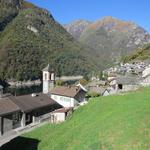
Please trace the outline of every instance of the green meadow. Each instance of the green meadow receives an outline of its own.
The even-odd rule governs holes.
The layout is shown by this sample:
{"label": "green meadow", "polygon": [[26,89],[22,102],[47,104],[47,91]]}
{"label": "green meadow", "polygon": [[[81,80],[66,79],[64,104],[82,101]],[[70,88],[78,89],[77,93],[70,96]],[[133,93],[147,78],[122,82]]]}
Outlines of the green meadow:
{"label": "green meadow", "polygon": [[66,122],[58,125],[53,125],[47,124],[24,135],[3,146],[2,149],[17,150],[149,150],[150,148],[150,88],[145,88],[128,94],[111,96],[105,97],[101,97],[93,99],[86,105],[81,107],[74,112],[72,116],[68,118]]}

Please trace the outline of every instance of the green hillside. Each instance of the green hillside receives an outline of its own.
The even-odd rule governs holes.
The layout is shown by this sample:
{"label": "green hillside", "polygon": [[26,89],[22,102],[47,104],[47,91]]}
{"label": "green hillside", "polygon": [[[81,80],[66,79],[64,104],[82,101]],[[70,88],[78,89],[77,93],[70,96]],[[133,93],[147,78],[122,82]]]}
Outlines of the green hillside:
{"label": "green hillside", "polygon": [[37,148],[39,150],[148,150],[150,147],[150,94],[150,88],[145,88],[147,89],[142,89],[136,92],[124,95],[104,97],[97,98],[92,100],[85,106],[79,108],[65,123],[58,125],[52,125],[48,124],[42,127],[24,135],[25,136],[16,139],[7,145],[1,148],[4,150],[8,150],[9,148],[12,150],[33,150]]}
{"label": "green hillside", "polygon": [[0,79],[14,79],[21,80],[36,79],[41,77],[41,71],[49,62],[56,71],[57,75],[84,75],[96,67],[92,57],[89,54],[87,50],[68,33],[66,31],[53,17],[51,13],[46,10],[37,7],[29,3],[25,2],[21,0],[9,0],[11,1],[0,0]]}
{"label": "green hillside", "polygon": [[142,49],[138,49],[134,51],[134,52],[127,56],[123,58],[123,61],[126,62],[140,60],[149,60],[150,58],[150,44],[145,45]]}

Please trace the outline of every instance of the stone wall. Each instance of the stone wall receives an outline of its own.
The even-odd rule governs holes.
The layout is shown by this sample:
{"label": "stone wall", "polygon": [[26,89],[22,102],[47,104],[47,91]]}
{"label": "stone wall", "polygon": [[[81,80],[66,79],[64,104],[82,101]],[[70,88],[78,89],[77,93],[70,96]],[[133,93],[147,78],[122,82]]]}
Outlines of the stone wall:
{"label": "stone wall", "polygon": [[3,134],[5,134],[7,132],[11,131],[13,129],[12,116],[13,115],[9,115],[4,117],[3,118]]}
{"label": "stone wall", "polygon": [[122,91],[124,92],[129,91],[133,91],[138,89],[139,87],[139,85],[123,85],[123,87]]}
{"label": "stone wall", "polygon": [[32,115],[34,119],[33,118],[34,123],[42,122],[48,120],[52,119],[51,118],[51,112],[52,112],[57,109],[61,108],[61,106],[57,104],[55,104],[55,105],[43,108],[39,109],[35,111],[34,111]]}
{"label": "stone wall", "polygon": [[145,78],[141,83],[142,86],[150,86],[150,76],[149,76]]}
{"label": "stone wall", "polygon": [[64,113],[54,113],[53,116],[54,116],[53,121],[53,123],[59,123],[64,122],[66,118],[66,114]]}

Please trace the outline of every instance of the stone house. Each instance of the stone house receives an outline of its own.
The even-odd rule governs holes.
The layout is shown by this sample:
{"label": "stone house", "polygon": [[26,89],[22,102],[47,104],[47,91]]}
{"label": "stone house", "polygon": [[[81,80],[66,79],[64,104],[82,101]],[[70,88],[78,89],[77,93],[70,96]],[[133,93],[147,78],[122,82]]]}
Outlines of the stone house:
{"label": "stone house", "polygon": [[52,112],[52,116],[51,114],[52,119],[51,119],[53,123],[60,123],[65,121],[67,117],[71,115],[73,112],[73,108],[69,107],[71,108],[61,108],[56,110]]}
{"label": "stone house", "polygon": [[142,73],[142,79],[140,83],[142,86],[150,86],[150,64],[149,67],[148,65]]}
{"label": "stone house", "polygon": [[103,96],[103,94],[106,89],[107,88],[101,87],[90,87],[89,89],[89,93],[96,93],[102,96]]}
{"label": "stone house", "polygon": [[102,94],[102,96],[107,96],[111,95],[116,94],[116,90],[112,87],[107,87],[109,88],[106,88]]}
{"label": "stone house", "polygon": [[27,127],[25,126],[31,125],[35,125],[47,120],[53,123],[53,122],[56,123],[64,121],[65,119],[74,107],[78,105],[82,102],[85,101],[85,95],[87,91],[79,84],[78,86],[68,87],[58,87],[54,88],[55,79],[55,75],[53,70],[49,67],[51,66],[49,65],[41,71],[43,71],[43,93],[39,93],[35,94],[19,96],[15,97],[11,95],[4,95],[3,92],[3,88],[4,87],[0,86],[0,136],[4,135],[5,134],[10,131],[18,130],[22,130]]}
{"label": "stone house", "polygon": [[20,119],[21,127],[24,127],[28,125],[33,123],[34,124],[39,123],[46,120],[50,120],[51,118],[51,117],[50,113],[55,110],[63,107],[57,103],[57,102],[52,99],[47,95],[42,93],[37,93],[39,94],[36,94],[20,96],[13,98],[12,100],[21,110],[21,117]]}
{"label": "stone house", "polygon": [[123,92],[133,90],[135,90],[139,88],[139,79],[137,77],[133,76],[120,76],[118,77],[117,77],[110,82],[110,86],[114,88],[117,94],[117,92]]}
{"label": "stone house", "polygon": [[119,91],[117,91],[114,87],[116,86],[107,86],[109,87],[105,88],[104,93],[103,91],[102,96],[105,96],[117,94]]}
{"label": "stone house", "polygon": [[54,85],[54,72],[50,70],[50,65],[47,66],[47,67],[43,69],[43,93],[28,95],[19,96],[15,97],[11,95],[4,95],[3,92],[3,88],[4,87],[0,86],[0,134],[1,136],[10,131],[23,129],[27,126],[33,124],[34,125],[46,120],[47,120],[51,121],[52,117],[50,113],[58,109],[62,108],[62,106],[52,99],[51,99],[49,94]]}
{"label": "stone house", "polygon": [[106,96],[110,95],[110,91],[107,89],[105,89],[102,95],[102,96]]}
{"label": "stone house", "polygon": [[37,124],[47,120],[51,121],[51,112],[52,112],[63,107],[56,102],[57,101],[52,100],[49,96],[42,93],[39,93],[34,96],[32,95],[27,95],[15,97],[13,96],[2,97],[0,100],[0,135],[2,135],[12,130],[17,129],[22,129],[31,124]]}
{"label": "stone house", "polygon": [[0,98],[0,136],[1,136],[7,132],[11,131],[11,130],[16,128],[20,126],[20,123],[18,119],[21,113],[21,111],[19,107],[14,103],[13,104],[12,98],[14,97],[10,96],[8,96],[6,97]]}
{"label": "stone house", "polygon": [[150,75],[148,76],[145,77],[145,79],[144,77],[140,83],[140,85],[145,87],[146,86],[150,86]]}
{"label": "stone house", "polygon": [[96,80],[94,80],[92,81],[86,85],[86,89],[87,89],[89,93],[96,93],[100,95],[103,95],[104,90],[105,91],[107,83],[106,81],[98,80],[100,81]]}

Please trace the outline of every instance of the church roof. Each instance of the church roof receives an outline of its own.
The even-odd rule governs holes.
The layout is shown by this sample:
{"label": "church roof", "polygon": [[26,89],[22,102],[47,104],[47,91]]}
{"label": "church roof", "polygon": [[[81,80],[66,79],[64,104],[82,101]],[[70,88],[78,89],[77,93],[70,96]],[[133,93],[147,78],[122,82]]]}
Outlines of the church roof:
{"label": "church roof", "polygon": [[49,63],[42,71],[46,71],[51,72],[49,71],[54,71],[52,67],[51,67]]}

